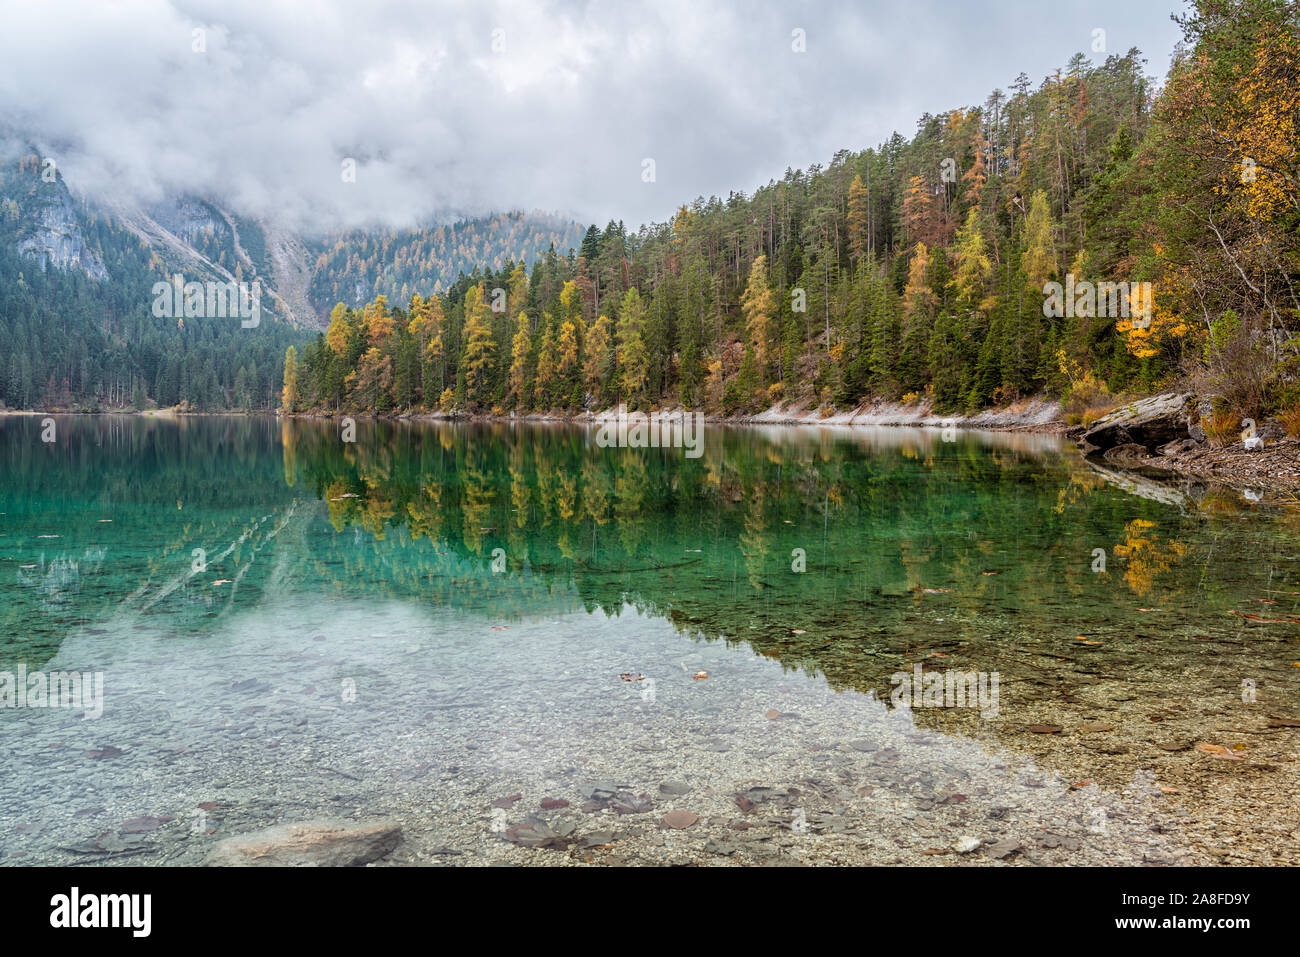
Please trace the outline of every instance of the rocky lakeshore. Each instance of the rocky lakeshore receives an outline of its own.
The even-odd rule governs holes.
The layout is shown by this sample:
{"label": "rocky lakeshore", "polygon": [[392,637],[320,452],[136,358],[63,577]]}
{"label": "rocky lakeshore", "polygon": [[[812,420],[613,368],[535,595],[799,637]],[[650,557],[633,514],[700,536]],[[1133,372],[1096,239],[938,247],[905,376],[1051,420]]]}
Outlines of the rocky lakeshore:
{"label": "rocky lakeshore", "polygon": [[1206,402],[1189,393],[1170,392],[1132,402],[1109,413],[1089,426],[1070,430],[1088,460],[1127,470],[1150,479],[1186,476],[1245,489],[1289,492],[1300,489],[1300,440],[1289,438],[1276,420],[1265,421],[1257,430],[1245,429],[1242,436],[1215,448],[1200,423],[1209,410]]}

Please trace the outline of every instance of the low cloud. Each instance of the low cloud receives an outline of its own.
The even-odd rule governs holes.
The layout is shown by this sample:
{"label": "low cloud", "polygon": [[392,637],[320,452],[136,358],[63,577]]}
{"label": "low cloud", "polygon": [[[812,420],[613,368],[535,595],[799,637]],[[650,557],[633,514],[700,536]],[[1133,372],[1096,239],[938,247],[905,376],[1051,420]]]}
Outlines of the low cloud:
{"label": "low cloud", "polygon": [[[1107,54],[1092,52],[1093,29],[1106,29],[1107,52],[1147,51],[1151,72],[1162,74],[1178,32],[1159,3],[1144,13],[1118,1],[957,5],[931,0],[757,4],[751,0],[628,2],[307,2],[143,0],[46,3],[0,0],[0,119],[21,130],[56,160],[74,189],[143,203],[182,192],[217,197],[243,213],[268,216],[304,230],[442,220],[509,208],[546,209],[594,222],[663,220],[695,196],[750,190],[791,168],[827,161],[835,151],[877,145],[895,130],[909,136],[920,114],[980,103],[994,87],[1006,87],[1022,69],[1036,82],[1081,50],[1098,62]],[[356,161],[356,182],[344,182],[343,162]],[[794,30],[804,30],[807,52],[794,52]],[[654,160],[655,182],[643,181],[644,160]]]}

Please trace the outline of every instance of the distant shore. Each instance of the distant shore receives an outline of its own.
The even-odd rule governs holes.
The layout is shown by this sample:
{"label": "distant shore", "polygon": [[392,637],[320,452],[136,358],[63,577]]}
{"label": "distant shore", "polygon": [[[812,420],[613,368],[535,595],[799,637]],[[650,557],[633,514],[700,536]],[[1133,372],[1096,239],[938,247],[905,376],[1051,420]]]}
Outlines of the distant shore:
{"label": "distant shore", "polygon": [[[704,414],[703,422],[724,426],[783,426],[849,428],[918,428],[1078,436],[1083,427],[1065,423],[1059,402],[1037,398],[968,415],[938,416],[928,406],[897,403],[868,403],[852,410],[827,413],[793,404],[778,405],[757,414],[728,416]],[[1293,494],[1300,491],[1300,440],[1278,440],[1265,447],[1264,454],[1244,452],[1236,447],[1214,448],[1204,443],[1174,454],[1152,455],[1121,469],[1158,481],[1182,477],[1220,485]],[[598,412],[567,413],[558,411],[507,414],[423,412],[373,413],[311,410],[289,413],[282,410],[183,411],[178,409],[130,410],[0,410],[0,416],[87,415],[117,415],[169,418],[235,416],[248,417],[273,416],[300,419],[332,419],[350,416],[375,420],[429,422],[528,423],[597,424],[615,419],[622,406]],[[653,410],[663,416],[680,416],[690,411],[676,407]]]}

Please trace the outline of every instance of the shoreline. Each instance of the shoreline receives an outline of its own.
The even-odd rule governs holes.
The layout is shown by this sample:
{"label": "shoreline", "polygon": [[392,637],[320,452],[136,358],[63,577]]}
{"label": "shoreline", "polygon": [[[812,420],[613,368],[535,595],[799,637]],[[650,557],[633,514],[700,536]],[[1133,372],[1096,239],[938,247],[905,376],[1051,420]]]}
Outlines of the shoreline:
{"label": "shoreline", "polygon": [[[838,429],[881,428],[956,429],[960,431],[1054,435],[1078,440],[1086,428],[1065,423],[1058,402],[1035,399],[963,416],[938,416],[924,405],[908,406],[897,403],[864,404],[852,410],[827,414],[793,405],[773,407],[761,413],[729,416],[704,413],[702,422],[717,426],[829,427]],[[1115,461],[1078,449],[1081,458],[1154,483],[1191,480],[1239,489],[1290,493],[1300,491],[1300,440],[1277,439],[1258,452],[1248,452],[1235,446],[1216,448],[1201,442],[1190,447]],[[176,409],[84,411],[0,410],[0,416],[109,415],[170,419],[193,417],[264,417],[307,419],[363,418],[376,421],[557,424],[593,425],[616,420],[622,405],[596,413],[533,412],[501,415],[488,413],[314,411],[287,412],[280,410],[181,411]],[[676,407],[651,410],[665,416],[681,416],[691,411]]]}

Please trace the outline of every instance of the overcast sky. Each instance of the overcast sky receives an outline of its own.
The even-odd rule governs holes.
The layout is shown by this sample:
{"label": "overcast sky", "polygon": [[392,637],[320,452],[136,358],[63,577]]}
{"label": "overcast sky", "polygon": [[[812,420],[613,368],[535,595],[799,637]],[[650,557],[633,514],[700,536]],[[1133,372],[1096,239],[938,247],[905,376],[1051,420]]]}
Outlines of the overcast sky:
{"label": "overcast sky", "polygon": [[[1079,51],[1097,61],[1136,46],[1148,57],[1147,72],[1162,79],[1180,32],[1168,16],[1183,9],[1180,0],[889,0],[763,3],[759,0],[420,2],[397,0],[61,0],[0,0],[0,118],[32,134],[77,190],[146,200],[177,191],[204,194],[302,228],[439,220],[511,208],[554,210],[587,222],[663,220],[695,196],[752,190],[792,168],[827,162],[837,149],[876,146],[896,130],[910,138],[920,114],[980,104],[994,87],[1006,89],[1022,69],[1035,85]],[[356,182],[343,182],[343,161],[356,160]],[[1104,30],[1105,52],[1092,52],[1096,29]],[[654,159],[654,182],[644,182],[645,159]],[[796,52],[795,30],[803,30],[806,52]]]}

